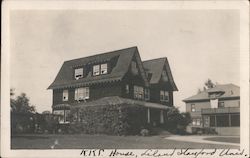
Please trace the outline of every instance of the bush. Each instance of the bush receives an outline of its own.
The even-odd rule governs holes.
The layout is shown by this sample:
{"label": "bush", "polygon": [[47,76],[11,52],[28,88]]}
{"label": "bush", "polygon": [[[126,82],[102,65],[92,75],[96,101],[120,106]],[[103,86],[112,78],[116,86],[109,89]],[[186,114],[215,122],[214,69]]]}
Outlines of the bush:
{"label": "bush", "polygon": [[122,104],[118,105],[111,105],[89,106],[81,107],[78,109],[71,109],[71,118],[78,113],[80,119],[77,121],[71,123],[70,128],[70,132],[75,133],[98,134],[100,133],[112,135],[135,135],[140,133],[142,126],[146,124],[146,109],[142,106],[130,104]]}
{"label": "bush", "polygon": [[186,134],[186,129],[187,125],[191,122],[191,118],[190,113],[180,113],[180,111],[176,108],[172,108],[168,110],[166,115],[165,116],[165,121],[164,128],[169,131],[175,134],[182,134],[180,135]]}
{"label": "bush", "polygon": [[149,130],[147,129],[142,129],[140,133],[142,136],[148,136],[149,134]]}

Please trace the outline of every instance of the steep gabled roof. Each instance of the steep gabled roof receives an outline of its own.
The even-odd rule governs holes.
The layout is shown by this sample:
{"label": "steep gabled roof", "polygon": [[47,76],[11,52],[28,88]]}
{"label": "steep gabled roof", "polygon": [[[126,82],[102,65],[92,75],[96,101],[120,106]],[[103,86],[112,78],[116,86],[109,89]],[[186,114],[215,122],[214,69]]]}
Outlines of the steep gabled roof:
{"label": "steep gabled roof", "polygon": [[159,83],[161,78],[162,72],[164,68],[165,65],[166,67],[166,69],[167,75],[169,79],[170,85],[171,85],[173,90],[176,91],[178,90],[174,81],[169,64],[167,58],[159,58],[151,60],[143,61],[143,65],[147,73],[151,73],[152,74],[151,78],[149,82],[151,84],[155,84]]}
{"label": "steep gabled roof", "polygon": [[[99,54],[82,58],[66,61],[63,64],[54,81],[48,88],[49,89],[66,88],[80,86],[87,86],[91,84],[107,82],[111,82],[118,81],[122,80],[122,79],[128,70],[132,59],[135,54],[139,55],[137,47],[131,47],[129,48],[123,49],[110,52],[106,53]],[[98,64],[102,62],[110,61],[113,58],[117,58],[117,61],[115,66],[110,73],[103,75],[95,76],[89,75],[85,77],[78,80],[75,80],[73,76],[74,76],[74,69],[77,67],[83,66],[91,64]],[[142,73],[141,73],[148,85],[148,83],[146,79],[144,70],[141,70]],[[141,58],[137,58],[137,60],[139,59]]]}
{"label": "steep gabled roof", "polygon": [[233,98],[240,97],[240,87],[236,85],[232,84],[224,84],[220,85],[216,85],[216,87],[203,91],[200,93],[196,95],[194,95],[190,97],[183,100],[184,102],[188,102],[204,100],[208,100],[210,99],[209,97],[209,93],[219,92],[223,92],[223,94],[218,98],[220,99]]}

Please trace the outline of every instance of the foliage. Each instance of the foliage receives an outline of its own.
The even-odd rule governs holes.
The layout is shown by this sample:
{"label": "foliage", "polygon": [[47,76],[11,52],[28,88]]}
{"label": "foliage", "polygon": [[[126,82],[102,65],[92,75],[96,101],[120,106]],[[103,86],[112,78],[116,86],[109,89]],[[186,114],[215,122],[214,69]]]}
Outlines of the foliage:
{"label": "foliage", "polygon": [[176,108],[174,107],[172,108],[167,111],[167,115],[165,115],[165,123],[164,125],[166,129],[173,132],[174,133],[184,132],[186,128],[186,127],[191,121],[191,117],[189,113],[180,113],[180,111]]}
{"label": "foliage", "polygon": [[206,90],[207,89],[214,88],[215,86],[215,84],[211,81],[213,80],[209,79],[204,83],[205,85]]}
{"label": "foliage", "polygon": [[[78,109],[71,109],[71,114],[73,119],[77,112],[80,118],[81,119],[71,123],[70,128],[70,133],[79,133],[94,134],[101,133],[113,135],[131,135],[140,134],[142,127],[146,122],[146,113],[144,116],[142,113],[144,113],[147,111],[142,106],[125,104],[119,105],[110,105],[106,104],[108,105],[92,106],[81,107]],[[142,114],[143,115],[138,115],[138,114]]]}
{"label": "foliage", "polygon": [[142,129],[140,133],[142,136],[148,136],[149,134],[149,130],[147,129]]}
{"label": "foliage", "polygon": [[35,106],[34,105],[30,105],[29,100],[29,99],[25,93],[21,93],[19,97],[18,95],[15,99],[13,99],[14,93],[14,89],[11,89],[10,92],[11,97],[10,101],[11,105],[11,111],[13,112],[28,113],[32,113],[36,112]]}
{"label": "foliage", "polygon": [[[213,88],[217,85],[213,82],[212,81],[211,79],[207,79],[209,80],[205,81],[204,85],[203,90],[204,91],[208,89]],[[202,92],[202,91],[199,87],[197,93],[198,94]]]}

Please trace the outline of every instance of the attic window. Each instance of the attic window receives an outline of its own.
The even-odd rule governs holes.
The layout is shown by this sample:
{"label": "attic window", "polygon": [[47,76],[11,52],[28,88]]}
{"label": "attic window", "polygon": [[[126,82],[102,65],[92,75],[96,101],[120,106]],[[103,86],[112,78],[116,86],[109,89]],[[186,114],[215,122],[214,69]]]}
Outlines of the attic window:
{"label": "attic window", "polygon": [[160,101],[167,102],[169,101],[169,95],[168,91],[165,91],[161,90],[160,93]]}
{"label": "attic window", "polygon": [[103,64],[101,64],[101,74],[107,74],[107,63]]}
{"label": "attic window", "polygon": [[168,81],[168,77],[166,71],[164,69],[162,72],[162,77],[163,81],[166,81],[164,82]]}
{"label": "attic window", "polygon": [[138,74],[138,70],[137,65],[135,61],[132,61],[131,64],[131,70],[134,75],[137,75]]}
{"label": "attic window", "polygon": [[105,64],[94,65],[93,68],[93,76],[102,75],[103,74],[107,74],[108,72],[108,68],[107,63],[103,63]]}
{"label": "attic window", "polygon": [[81,78],[83,78],[83,68],[77,68],[79,69],[75,69],[75,79],[77,80]]}

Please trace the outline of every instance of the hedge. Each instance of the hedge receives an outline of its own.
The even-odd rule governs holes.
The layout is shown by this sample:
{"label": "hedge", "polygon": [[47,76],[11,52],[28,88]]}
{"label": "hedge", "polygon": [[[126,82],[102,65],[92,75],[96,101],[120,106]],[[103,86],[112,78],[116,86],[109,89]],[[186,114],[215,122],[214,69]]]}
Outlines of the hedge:
{"label": "hedge", "polygon": [[106,105],[84,106],[71,109],[71,119],[76,115],[78,115],[80,119],[71,123],[69,128],[70,132],[75,133],[98,134],[100,133],[112,135],[135,135],[140,134],[141,129],[146,127],[147,116],[147,112],[145,107],[138,105],[131,104],[127,104],[122,103],[122,104],[111,105]]}

